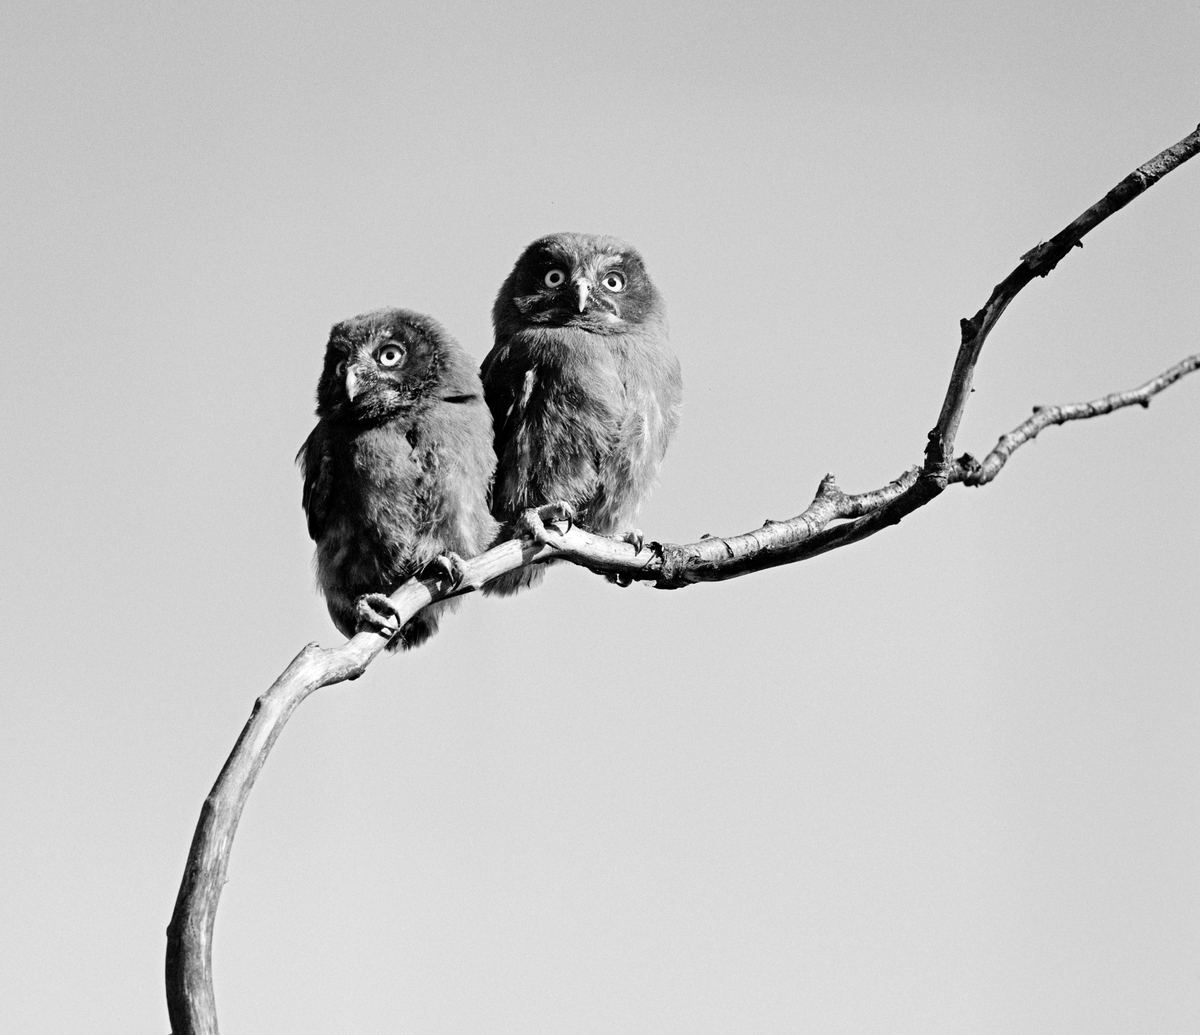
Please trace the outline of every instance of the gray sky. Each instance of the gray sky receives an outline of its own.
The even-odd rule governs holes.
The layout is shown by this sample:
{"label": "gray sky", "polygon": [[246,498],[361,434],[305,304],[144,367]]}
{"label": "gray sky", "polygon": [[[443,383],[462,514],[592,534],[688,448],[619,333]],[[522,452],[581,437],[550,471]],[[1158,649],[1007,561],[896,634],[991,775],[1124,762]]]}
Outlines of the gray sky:
{"label": "gray sky", "polygon": [[[848,492],[877,487],[919,460],[952,364],[959,326],[1020,257],[1200,120],[1195,3],[629,4],[19,4],[8,9],[1,58],[3,352],[1,622],[8,644],[0,730],[0,1030],[163,1035],[163,935],[201,803],[257,696],[307,640],[338,641],[314,587],[293,455],[312,425],[313,393],[330,324],[381,304],[432,312],[481,359],[495,292],[526,242],[557,229],[618,233],[638,245],[667,301],[685,378],[685,421],[640,525],[653,540],[736,532],[801,511],[828,470]],[[728,584],[665,594],[564,569],[516,600],[470,600],[429,645],[307,700],[280,739],[245,812],[217,924],[214,971],[224,1032],[723,1032],[1185,1032],[1200,1026],[1200,645],[1200,379],[1133,411],[1044,433],[986,490],[955,489],[902,525],[849,550]],[[1200,161],[1175,173],[1093,234],[1049,279],[1029,286],[988,342],[958,446],[981,455],[1036,404],[1076,401],[1137,384],[1200,347]]]}

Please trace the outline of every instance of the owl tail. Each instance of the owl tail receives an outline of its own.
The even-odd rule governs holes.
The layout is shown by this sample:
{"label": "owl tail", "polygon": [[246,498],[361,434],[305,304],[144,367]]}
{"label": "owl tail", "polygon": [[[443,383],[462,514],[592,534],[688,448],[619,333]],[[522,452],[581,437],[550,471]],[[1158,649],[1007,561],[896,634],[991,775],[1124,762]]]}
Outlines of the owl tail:
{"label": "owl tail", "polygon": [[483,594],[490,596],[510,596],[524,589],[537,585],[544,577],[549,562],[531,565],[504,574],[484,586],[482,590]]}

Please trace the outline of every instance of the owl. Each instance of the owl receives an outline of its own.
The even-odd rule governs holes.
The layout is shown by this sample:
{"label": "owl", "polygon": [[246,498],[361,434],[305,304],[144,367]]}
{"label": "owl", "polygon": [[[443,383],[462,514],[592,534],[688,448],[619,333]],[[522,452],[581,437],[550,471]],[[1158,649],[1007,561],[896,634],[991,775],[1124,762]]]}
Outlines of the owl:
{"label": "owl", "polygon": [[[629,532],[632,541],[641,537],[629,528],[655,481],[668,445],[678,425],[682,395],[680,365],[668,342],[664,305],[637,250],[617,238],[579,233],[559,233],[536,240],[525,249],[501,288],[493,308],[494,346],[481,367],[486,400],[493,417],[498,465],[493,494],[492,513],[503,522],[516,522],[526,509],[557,503],[586,529],[599,533]],[[505,595],[538,581],[545,572],[542,565],[521,569],[492,582],[484,591]]]}
{"label": "owl", "polygon": [[434,319],[408,310],[387,308],[357,316],[332,327],[317,391],[317,423],[296,457],[304,476],[303,500],[310,536],[316,541],[315,568],[333,623],[349,638],[362,623],[393,636],[388,649],[408,649],[423,642],[436,631],[440,617],[458,603],[446,599],[423,608],[402,627],[385,596],[410,577],[439,569],[458,580],[462,559],[483,552],[496,536],[498,526],[489,512],[489,495],[495,466],[491,419],[474,362]]}

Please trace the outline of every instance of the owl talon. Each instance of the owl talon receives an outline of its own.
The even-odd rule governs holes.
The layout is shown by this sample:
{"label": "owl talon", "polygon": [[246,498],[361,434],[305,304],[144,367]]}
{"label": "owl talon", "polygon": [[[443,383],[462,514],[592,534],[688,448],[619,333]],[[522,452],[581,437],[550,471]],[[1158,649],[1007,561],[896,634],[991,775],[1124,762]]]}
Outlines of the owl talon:
{"label": "owl talon", "polygon": [[538,515],[542,522],[558,523],[565,522],[566,526],[565,532],[569,532],[577,521],[577,512],[575,507],[566,500],[559,500],[537,508]]}
{"label": "owl talon", "polygon": [[[556,546],[558,538],[572,529],[577,516],[575,508],[567,501],[558,501],[535,508],[531,508],[523,512],[514,523],[514,535],[529,538],[540,545]],[[556,529],[553,534],[546,526],[547,523],[555,524],[565,521],[566,529],[560,532]]]}
{"label": "owl talon", "polygon": [[475,585],[468,580],[465,560],[456,553],[451,551],[437,557],[429,566],[433,573],[448,582],[450,590],[459,590],[464,584]]}
{"label": "owl talon", "polygon": [[634,529],[623,534],[618,538],[634,547],[636,553],[640,553],[644,546],[645,541],[643,532],[639,529]]}
{"label": "owl talon", "polygon": [[381,593],[371,593],[360,596],[355,603],[355,610],[358,621],[356,632],[369,631],[388,637],[389,641],[399,634],[401,627],[400,616],[395,607],[387,596]]}

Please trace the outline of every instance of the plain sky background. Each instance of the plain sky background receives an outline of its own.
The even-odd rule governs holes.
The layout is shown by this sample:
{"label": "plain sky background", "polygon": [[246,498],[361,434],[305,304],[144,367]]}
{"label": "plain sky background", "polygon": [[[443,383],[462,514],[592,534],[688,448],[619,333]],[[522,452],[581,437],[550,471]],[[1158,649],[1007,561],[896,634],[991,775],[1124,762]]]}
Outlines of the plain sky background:
{"label": "plain sky background", "polygon": [[[330,324],[392,303],[435,313],[478,359],[488,350],[493,295],[527,241],[558,229],[617,233],[638,245],[666,299],[685,378],[685,421],[640,523],[649,538],[683,542],[799,513],[829,470],[848,492],[877,487],[921,459],[966,317],[1023,254],[1200,121],[1200,8],[1191,3],[968,3],[138,3],[10,4],[0,45],[3,361],[0,409],[4,679],[0,725],[0,1030],[15,1033],[164,1034],[163,936],[201,803],[258,695],[307,641],[338,641],[313,584],[294,455],[312,425],[313,393]],[[1193,1032],[1200,1028],[1200,376],[1141,408],[1043,433],[984,491],[957,487],[895,529],[812,562],[677,593],[617,588],[579,570],[552,571],[542,588],[513,600],[470,599],[429,645],[307,700],[279,740],[244,813],[216,926],[215,980],[223,1032],[236,1033],[1063,1033]],[[987,345],[958,447],[981,455],[1036,404],[1076,401],[1136,385],[1200,347],[1200,159],[1152,188],[1016,301]]]}

